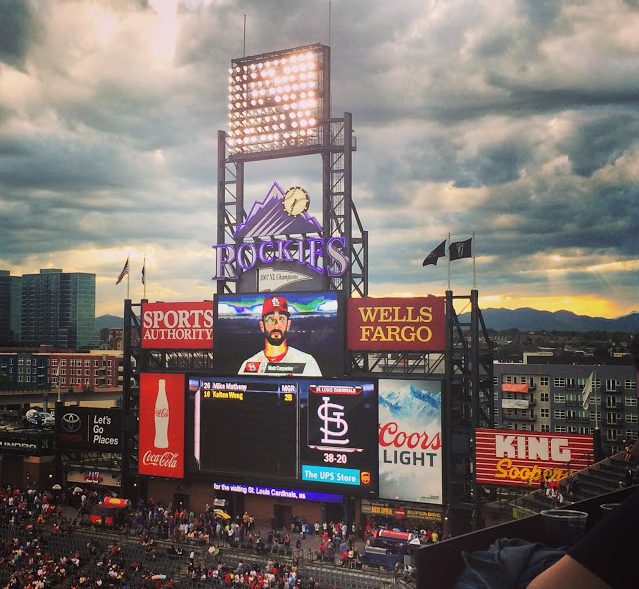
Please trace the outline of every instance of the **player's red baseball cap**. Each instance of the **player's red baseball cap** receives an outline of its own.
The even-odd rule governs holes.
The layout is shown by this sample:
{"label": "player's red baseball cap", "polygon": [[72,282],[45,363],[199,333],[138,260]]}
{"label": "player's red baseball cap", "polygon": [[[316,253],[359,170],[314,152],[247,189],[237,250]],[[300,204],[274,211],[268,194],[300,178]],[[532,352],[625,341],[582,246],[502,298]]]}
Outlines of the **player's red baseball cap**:
{"label": "player's red baseball cap", "polygon": [[262,312],[262,317],[274,312],[279,311],[277,312],[285,313],[290,316],[290,313],[288,309],[288,302],[284,297],[280,296],[273,296],[265,299],[263,303]]}

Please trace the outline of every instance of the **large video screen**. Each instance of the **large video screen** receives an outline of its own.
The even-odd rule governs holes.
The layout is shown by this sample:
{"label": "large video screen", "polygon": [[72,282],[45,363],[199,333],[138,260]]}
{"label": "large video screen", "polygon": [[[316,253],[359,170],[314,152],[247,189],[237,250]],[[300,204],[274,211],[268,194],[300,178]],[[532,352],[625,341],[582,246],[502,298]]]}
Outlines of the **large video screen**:
{"label": "large video screen", "polygon": [[216,295],[214,355],[215,369],[218,374],[228,374],[258,376],[295,376],[316,377],[337,376],[344,373],[344,340],[342,302],[337,292],[299,292]]}
{"label": "large video screen", "polygon": [[284,379],[210,376],[188,377],[187,419],[192,432],[187,459],[190,472],[214,476],[219,479],[250,484],[282,484],[293,488],[323,490],[369,497],[377,495],[378,477],[378,404],[376,383],[371,381],[307,379]]}

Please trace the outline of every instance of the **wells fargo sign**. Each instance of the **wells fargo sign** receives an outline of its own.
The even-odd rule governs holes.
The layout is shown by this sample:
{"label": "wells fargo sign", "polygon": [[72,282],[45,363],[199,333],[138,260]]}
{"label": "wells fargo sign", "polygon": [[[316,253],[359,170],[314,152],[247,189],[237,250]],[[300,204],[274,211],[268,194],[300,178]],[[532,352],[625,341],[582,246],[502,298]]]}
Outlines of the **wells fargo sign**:
{"label": "wells fargo sign", "polygon": [[350,350],[405,351],[445,351],[445,301],[443,297],[416,297],[412,298],[374,298],[348,299],[348,318],[347,345]]}
{"label": "wells fargo sign", "polygon": [[593,462],[593,441],[591,435],[566,434],[531,432],[514,432],[510,430],[476,429],[476,478],[478,483],[505,486],[538,486],[542,479],[557,481],[574,472],[585,468]]}

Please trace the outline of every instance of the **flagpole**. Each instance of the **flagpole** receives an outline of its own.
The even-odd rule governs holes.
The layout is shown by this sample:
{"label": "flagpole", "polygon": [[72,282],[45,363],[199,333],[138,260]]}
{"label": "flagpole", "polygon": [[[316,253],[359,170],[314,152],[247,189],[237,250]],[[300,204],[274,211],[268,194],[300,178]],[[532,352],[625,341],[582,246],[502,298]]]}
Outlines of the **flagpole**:
{"label": "flagpole", "polygon": [[472,254],[473,268],[473,290],[476,290],[476,248],[475,231],[473,231],[472,234],[472,248],[473,256]]}
{"label": "flagpole", "polygon": [[144,255],[143,268],[143,297],[146,301],[146,285],[147,281],[146,270],[146,258]]}
{"label": "flagpole", "polygon": [[447,241],[447,247],[448,257],[447,255],[448,261],[448,291],[452,290],[451,289],[451,271],[450,250],[451,235],[449,231]]}
{"label": "flagpole", "polygon": [[[127,299],[130,299],[130,271],[128,271],[127,274]],[[127,260],[128,262],[128,257]]]}

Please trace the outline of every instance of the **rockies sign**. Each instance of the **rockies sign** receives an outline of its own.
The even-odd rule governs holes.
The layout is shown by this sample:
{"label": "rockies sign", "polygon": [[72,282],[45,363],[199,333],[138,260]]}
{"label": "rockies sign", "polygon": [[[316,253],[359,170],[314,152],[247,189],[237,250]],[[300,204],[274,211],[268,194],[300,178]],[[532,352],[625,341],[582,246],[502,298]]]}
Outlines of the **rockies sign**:
{"label": "rockies sign", "polygon": [[118,409],[67,407],[56,413],[56,433],[60,448],[64,449],[93,450],[107,452],[121,452],[121,426],[122,412]]}

